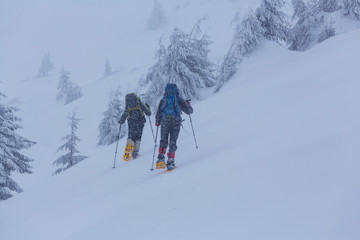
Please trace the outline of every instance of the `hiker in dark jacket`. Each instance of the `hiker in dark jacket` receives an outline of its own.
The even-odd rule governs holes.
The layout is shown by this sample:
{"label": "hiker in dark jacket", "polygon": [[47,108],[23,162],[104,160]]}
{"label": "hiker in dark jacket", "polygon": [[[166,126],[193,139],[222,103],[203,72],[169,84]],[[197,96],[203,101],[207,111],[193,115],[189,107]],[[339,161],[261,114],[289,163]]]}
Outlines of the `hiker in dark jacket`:
{"label": "hiker in dark jacket", "polygon": [[140,149],[140,145],[144,126],[146,121],[145,114],[150,117],[151,113],[150,107],[142,102],[138,96],[134,93],[126,94],[125,101],[125,110],[121,117],[119,121],[120,124],[124,124],[125,120],[128,119],[128,133],[127,146],[125,150],[125,154],[127,152],[127,147],[131,144],[133,148],[133,151],[128,151],[130,153],[126,159],[124,154],[124,160],[129,160],[133,157],[135,159],[138,155]]}
{"label": "hiker in dark jacket", "polygon": [[182,122],[181,115],[181,111],[187,114],[192,114],[194,109],[190,106],[190,102],[185,100],[179,96],[179,91],[176,84],[167,84],[164,95],[159,104],[158,109],[156,115],[156,122],[155,124],[157,127],[161,125],[161,137],[158,158],[156,165],[156,169],[161,169],[165,168],[165,155],[167,147],[169,146],[168,158],[166,166],[168,170],[174,169],[175,165],[175,152],[177,148],[176,142],[179,135],[181,123]]}

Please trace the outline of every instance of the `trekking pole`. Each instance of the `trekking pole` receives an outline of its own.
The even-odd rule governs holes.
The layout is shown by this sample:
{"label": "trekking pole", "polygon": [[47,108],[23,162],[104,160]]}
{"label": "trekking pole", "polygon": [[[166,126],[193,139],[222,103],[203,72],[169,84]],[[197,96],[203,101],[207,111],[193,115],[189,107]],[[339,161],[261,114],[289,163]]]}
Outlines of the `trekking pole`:
{"label": "trekking pole", "polygon": [[147,117],[149,117],[149,121],[151,128],[152,133],[154,141],[156,142],[154,134],[152,125],[150,116]]}
{"label": "trekking pole", "polygon": [[159,126],[157,126],[156,134],[155,143],[153,155],[152,166],[153,167],[149,170],[153,171],[154,170],[153,165],[154,167],[154,162],[156,147],[157,147],[156,142],[157,142],[158,130]]}
{"label": "trekking pole", "polygon": [[190,123],[191,121],[192,130],[195,142],[196,148],[198,151],[198,147],[195,134],[192,121],[191,115],[189,113]]}
{"label": "trekking pole", "polygon": [[120,139],[121,127],[122,124],[120,124],[118,137],[117,142],[115,153],[114,162],[113,168],[115,168],[115,165],[117,153],[119,140]]}

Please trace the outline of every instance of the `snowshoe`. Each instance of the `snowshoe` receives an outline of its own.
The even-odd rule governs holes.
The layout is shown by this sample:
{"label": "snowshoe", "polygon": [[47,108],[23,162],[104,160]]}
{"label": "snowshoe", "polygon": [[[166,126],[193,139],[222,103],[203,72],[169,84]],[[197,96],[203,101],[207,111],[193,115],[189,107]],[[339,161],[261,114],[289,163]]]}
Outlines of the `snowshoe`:
{"label": "snowshoe", "polygon": [[163,154],[159,154],[158,156],[158,160],[156,164],[156,169],[165,169],[166,167],[165,160],[165,156]]}
{"label": "snowshoe", "polygon": [[166,168],[165,161],[163,160],[158,160],[156,164],[156,169],[165,169]]}
{"label": "snowshoe", "polygon": [[130,142],[125,148],[125,152],[123,156],[124,161],[128,161],[132,159],[133,150],[134,150],[133,146]]}

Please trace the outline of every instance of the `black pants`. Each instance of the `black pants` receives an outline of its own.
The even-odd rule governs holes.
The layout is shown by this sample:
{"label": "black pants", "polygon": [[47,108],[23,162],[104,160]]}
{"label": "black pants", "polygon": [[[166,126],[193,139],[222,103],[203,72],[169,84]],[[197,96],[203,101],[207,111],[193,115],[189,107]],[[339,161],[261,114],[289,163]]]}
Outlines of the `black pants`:
{"label": "black pants", "polygon": [[[160,146],[162,149],[166,149],[169,144],[169,151],[170,152],[174,152],[177,150],[177,146],[176,143],[179,135],[180,129],[180,122],[179,122],[175,120],[171,120],[165,121],[167,120],[162,120],[161,123],[161,135]],[[169,143],[169,139],[170,139],[170,143]]]}
{"label": "black pants", "polygon": [[137,141],[141,141],[142,133],[143,133],[144,123],[142,122],[138,122],[128,121],[128,138],[132,139],[134,142]]}

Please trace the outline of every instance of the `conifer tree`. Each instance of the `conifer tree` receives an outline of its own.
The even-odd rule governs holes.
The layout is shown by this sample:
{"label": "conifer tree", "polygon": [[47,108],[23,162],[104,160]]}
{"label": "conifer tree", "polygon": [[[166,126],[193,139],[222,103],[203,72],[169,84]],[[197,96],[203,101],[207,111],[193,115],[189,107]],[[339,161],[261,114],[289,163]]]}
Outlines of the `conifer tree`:
{"label": "conifer tree", "polygon": [[72,115],[67,118],[71,121],[69,121],[69,125],[71,129],[70,134],[66,135],[63,139],[67,141],[61,146],[59,148],[57,151],[61,151],[63,150],[68,152],[54,161],[53,164],[57,166],[62,165],[62,167],[56,170],[53,175],[58,174],[71,167],[82,161],[88,157],[86,156],[82,156],[77,148],[77,143],[81,140],[77,137],[76,133],[80,119],[76,118],[76,114],[74,111]]}
{"label": "conifer tree", "polygon": [[62,68],[57,88],[58,89],[57,100],[64,100],[64,104],[67,104],[71,102],[76,100],[82,96],[82,92],[80,87],[72,82],[71,83],[70,76],[70,72],[67,71],[63,68]]}
{"label": "conifer tree", "polygon": [[302,17],[308,10],[307,6],[306,5],[303,0],[292,0],[292,4],[294,9],[294,14],[293,12],[292,20],[294,20],[295,18],[299,18],[298,19]]}
{"label": "conifer tree", "polygon": [[167,51],[165,47],[162,42],[162,38],[159,41],[159,49],[156,51],[155,58],[159,58],[155,65],[151,67],[148,73],[144,79],[140,83],[140,87],[144,88],[146,92],[144,95],[143,100],[151,106],[155,106],[165,87],[168,80],[166,78],[164,74],[164,67],[166,64],[166,57]]}
{"label": "conifer tree", "polygon": [[330,13],[336,11],[340,9],[340,7],[338,3],[338,0],[319,0],[318,4],[318,8],[322,11]]}
{"label": "conifer tree", "polygon": [[147,30],[156,30],[166,25],[167,21],[167,19],[165,11],[163,9],[161,4],[156,0],[154,0],[154,5],[151,14],[150,18],[148,19],[147,26]]}
{"label": "conifer tree", "polygon": [[[196,39],[193,35],[186,34],[179,28],[175,28],[170,38],[170,44],[166,49],[160,42],[160,48],[157,53],[158,61],[151,69],[142,85],[143,86],[147,86],[147,91],[144,98],[145,102],[153,105],[157,104],[157,100],[162,96],[165,87],[167,83],[173,83],[177,84],[180,90],[180,94],[185,98],[191,98],[200,99],[200,89],[208,88],[214,86],[215,82],[214,77],[215,64],[208,60],[208,55],[209,51],[208,47],[211,42],[205,34],[200,39]],[[195,30],[199,27],[195,25]]]}
{"label": "conifer tree", "polygon": [[223,86],[225,83],[229,81],[231,77],[235,74],[238,69],[239,64],[242,62],[242,57],[238,52],[234,50],[234,47],[231,47],[229,51],[227,53],[224,58],[224,60],[220,66],[217,73],[218,79],[217,85],[215,89],[214,90],[215,93],[219,91]]}
{"label": "conifer tree", "polygon": [[275,41],[280,42],[278,41],[283,41],[288,42],[291,37],[289,24],[286,18],[286,16],[281,9],[284,5],[286,3],[282,0],[262,0],[261,6],[257,9],[255,13],[262,26],[265,31],[264,36],[266,39]]}
{"label": "conifer tree", "polygon": [[289,49],[291,50],[300,51],[304,51],[309,48],[317,42],[316,36],[314,33],[314,28],[318,33],[318,29],[324,24],[324,22],[323,18],[319,17],[319,12],[314,10],[310,10],[304,14],[297,22],[293,28],[292,30],[294,38],[290,45]]}
{"label": "conifer tree", "polygon": [[285,3],[283,0],[262,0],[260,7],[253,13],[251,10],[236,27],[236,28],[230,48],[218,70],[217,79],[217,86],[214,92],[218,92],[221,88],[235,73],[244,56],[249,56],[258,45],[265,39],[278,42],[287,42],[292,39],[291,32],[289,27],[290,25],[285,14],[281,10]]}
{"label": "conifer tree", "polygon": [[98,138],[99,140],[97,145],[102,146],[106,145],[110,145],[118,140],[118,138],[123,138],[126,134],[126,128],[124,127],[122,128],[119,137],[119,124],[118,122],[125,108],[120,99],[122,98],[122,93],[117,89],[114,93],[110,93],[110,100],[108,104],[108,108],[103,114],[104,116],[99,126],[99,133]]}
{"label": "conifer tree", "polygon": [[54,68],[54,64],[52,63],[50,55],[50,51],[48,51],[43,57],[38,73],[37,77],[39,78],[43,77],[47,77],[49,74]]}
{"label": "conifer tree", "polygon": [[[17,130],[21,128],[19,122],[21,122],[21,119],[15,115],[19,111],[18,108],[10,106],[0,103],[0,201],[5,200],[13,196],[11,192],[21,192],[22,190],[18,185],[11,177],[11,172],[28,173],[32,173],[30,163],[32,159],[20,153],[21,149],[28,149],[36,143],[23,137],[16,133]],[[0,91],[0,102],[5,96]]]}
{"label": "conifer tree", "polygon": [[218,71],[218,83],[215,92],[219,91],[224,84],[230,79],[237,70],[238,66],[241,62],[243,57],[248,55],[263,41],[265,32],[258,18],[254,14],[251,10],[236,27],[235,33],[233,37],[231,46],[222,63]]}
{"label": "conifer tree", "polygon": [[320,0],[322,1],[308,3],[307,11],[299,19],[294,26],[292,30],[293,39],[290,45],[289,49],[297,51],[304,51],[321,42],[335,35],[335,29],[332,22],[330,13],[339,9],[339,5],[337,1],[329,0],[331,1]]}
{"label": "conifer tree", "polygon": [[336,31],[335,28],[331,22],[329,24],[329,22],[324,24],[322,30],[319,35],[317,41],[317,43],[320,43],[325,40],[331,37],[335,36]]}
{"label": "conifer tree", "polygon": [[110,61],[108,60],[106,60],[104,71],[103,76],[106,77],[111,75],[112,73],[113,75],[112,69],[110,63]]}
{"label": "conifer tree", "polygon": [[343,7],[342,12],[344,16],[350,16],[354,18],[355,18],[360,21],[360,0],[343,0]]}

